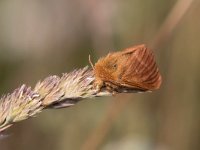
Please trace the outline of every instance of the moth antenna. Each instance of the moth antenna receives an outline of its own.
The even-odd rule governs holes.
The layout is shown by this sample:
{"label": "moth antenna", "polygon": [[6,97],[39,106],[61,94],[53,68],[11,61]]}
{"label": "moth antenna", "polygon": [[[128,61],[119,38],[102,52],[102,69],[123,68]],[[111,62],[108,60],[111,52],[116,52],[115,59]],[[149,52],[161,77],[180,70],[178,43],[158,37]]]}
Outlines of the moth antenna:
{"label": "moth antenna", "polygon": [[91,60],[91,56],[89,54],[89,62],[91,66],[93,69],[94,71],[94,66]]}

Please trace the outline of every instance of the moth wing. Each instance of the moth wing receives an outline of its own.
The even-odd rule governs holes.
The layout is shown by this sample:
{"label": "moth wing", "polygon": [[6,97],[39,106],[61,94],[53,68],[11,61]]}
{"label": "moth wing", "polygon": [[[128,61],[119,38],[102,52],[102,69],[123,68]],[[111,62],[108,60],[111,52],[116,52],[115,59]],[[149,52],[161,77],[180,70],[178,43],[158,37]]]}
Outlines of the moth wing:
{"label": "moth wing", "polygon": [[[121,80],[124,85],[126,86],[130,86],[135,89],[146,90],[154,90],[159,88],[161,84],[161,76],[159,72],[158,68],[156,64],[155,59],[151,50],[147,48],[143,45],[139,45],[138,47],[133,47],[132,49],[132,53],[127,61],[124,66],[125,67],[124,70],[125,70],[121,76]],[[131,53],[131,48],[127,49],[126,48],[125,52]]]}

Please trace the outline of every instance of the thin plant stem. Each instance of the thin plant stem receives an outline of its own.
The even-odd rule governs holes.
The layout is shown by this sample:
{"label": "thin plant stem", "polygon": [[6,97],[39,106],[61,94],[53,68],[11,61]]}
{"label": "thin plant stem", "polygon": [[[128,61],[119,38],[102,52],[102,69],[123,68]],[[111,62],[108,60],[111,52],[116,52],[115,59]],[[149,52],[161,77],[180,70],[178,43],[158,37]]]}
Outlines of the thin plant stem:
{"label": "thin plant stem", "polygon": [[[156,48],[160,45],[166,42],[170,37],[173,31],[181,20],[182,20],[184,16],[192,5],[192,2],[193,4],[194,0],[178,0],[172,9],[169,13],[162,25],[160,27],[157,33],[150,44],[152,48]],[[113,123],[117,118],[121,111],[123,111],[126,106],[127,106],[129,101],[128,100],[124,100],[119,104],[123,106],[124,107],[115,107],[115,104],[111,103],[109,108],[111,108],[111,110],[108,109],[106,114],[105,115],[103,121],[99,124],[101,125],[97,126],[93,131],[92,130],[88,137],[83,144],[81,148],[81,150],[93,150],[98,149],[101,144],[106,136],[109,132],[109,130],[111,127]],[[113,115],[113,111],[118,113],[114,113],[116,115]],[[114,105],[113,107],[111,106]]]}

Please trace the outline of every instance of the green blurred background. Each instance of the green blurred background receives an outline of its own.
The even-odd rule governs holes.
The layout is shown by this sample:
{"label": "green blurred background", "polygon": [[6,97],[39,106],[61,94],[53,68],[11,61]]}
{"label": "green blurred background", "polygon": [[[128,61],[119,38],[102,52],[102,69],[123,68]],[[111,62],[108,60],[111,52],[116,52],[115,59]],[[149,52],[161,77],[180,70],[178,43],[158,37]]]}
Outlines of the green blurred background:
{"label": "green blurred background", "polygon": [[[197,0],[193,2],[179,23],[174,25],[173,30],[162,40],[154,45],[156,37],[162,31],[160,29],[173,8],[177,4],[177,0],[165,0],[160,1],[154,0],[143,1],[139,0],[76,0],[72,1],[68,0],[17,0],[0,0],[0,94],[11,92],[20,85],[24,83],[33,87],[37,81],[45,78],[46,76],[55,74],[60,75],[64,72],[69,72],[76,68],[80,68],[89,65],[88,56],[90,54],[94,63],[100,57],[105,56],[108,52],[119,50],[133,45],[145,43],[150,46],[153,45],[157,62],[163,77],[163,83],[161,89],[152,93],[136,94],[124,94],[111,97],[104,97],[85,100],[70,108],[59,110],[46,110],[34,118],[16,124],[9,129],[6,133],[10,136],[0,140],[0,150],[72,150],[87,149],[87,143],[91,145],[97,142],[95,149],[104,150],[193,150],[200,149],[200,104],[199,98],[200,78],[200,1]],[[179,0],[186,4],[188,0]],[[172,27],[169,24],[165,27]],[[179,12],[172,15],[178,15]]]}

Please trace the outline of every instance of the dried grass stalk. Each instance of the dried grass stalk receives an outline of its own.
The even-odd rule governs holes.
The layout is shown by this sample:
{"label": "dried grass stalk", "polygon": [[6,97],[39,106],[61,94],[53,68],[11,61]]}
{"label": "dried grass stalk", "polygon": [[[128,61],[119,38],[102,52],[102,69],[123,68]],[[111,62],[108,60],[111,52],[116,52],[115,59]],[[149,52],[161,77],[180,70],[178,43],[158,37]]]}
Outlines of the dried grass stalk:
{"label": "dried grass stalk", "polygon": [[0,100],[0,133],[15,123],[29,118],[36,115],[44,109],[49,108],[61,108],[68,107],[75,104],[82,99],[86,98],[90,98],[98,96],[107,96],[111,94],[106,91],[101,91],[101,92],[94,88],[93,84],[94,80],[94,74],[92,70],[87,67],[77,70],[75,70],[69,73],[65,73],[60,77],[56,76],[52,76],[48,77],[42,81],[38,82],[33,90],[29,86],[23,85],[15,90],[13,93],[3,96]]}

